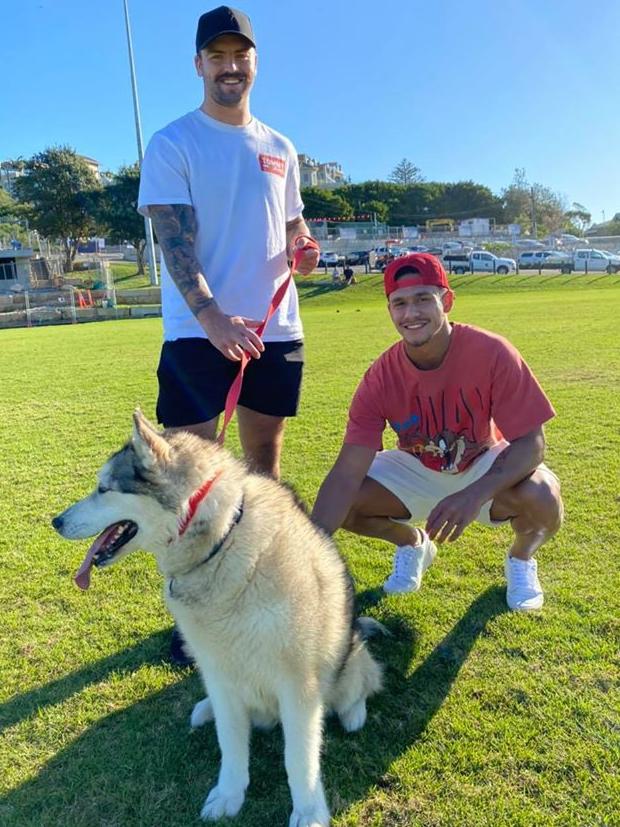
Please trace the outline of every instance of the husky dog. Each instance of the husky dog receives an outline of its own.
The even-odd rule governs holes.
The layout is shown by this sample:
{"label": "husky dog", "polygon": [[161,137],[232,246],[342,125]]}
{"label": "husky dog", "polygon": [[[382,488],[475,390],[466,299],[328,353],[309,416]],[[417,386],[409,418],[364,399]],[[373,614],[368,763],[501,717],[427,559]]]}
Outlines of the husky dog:
{"label": "husky dog", "polygon": [[286,488],[267,477],[249,473],[245,465],[216,444],[183,431],[160,433],[136,410],[132,439],[100,470],[97,490],[53,519],[54,528],[66,539],[82,539],[101,532],[90,548],[75,580],[81,588],[88,588],[91,566],[108,566],[140,547],[153,553],[165,579],[164,596],[201,673],[208,695],[195,706],[190,721],[194,728],[214,719],[222,758],[217,784],[208,794],[200,815],[207,820],[238,814],[249,782],[249,745],[251,724],[268,725],[281,721],[285,738],[285,762],[293,804],[289,827],[325,827],[330,819],[319,770],[324,713],[334,711],[347,731],[359,730],[366,720],[366,698],[381,688],[381,669],[367,650],[364,638],[380,625],[368,618],[352,619],[352,585],[343,561],[331,540],[312,524]]}

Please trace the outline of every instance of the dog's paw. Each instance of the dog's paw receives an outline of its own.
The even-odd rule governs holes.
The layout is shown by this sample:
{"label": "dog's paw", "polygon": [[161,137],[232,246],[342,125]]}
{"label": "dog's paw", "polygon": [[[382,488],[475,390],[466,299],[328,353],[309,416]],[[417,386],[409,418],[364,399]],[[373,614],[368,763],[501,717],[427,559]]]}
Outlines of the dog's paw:
{"label": "dog's paw", "polygon": [[291,815],[289,822],[289,827],[329,827],[331,822],[329,812],[325,807],[320,806],[303,812],[294,809]]}
{"label": "dog's paw", "polygon": [[192,729],[202,726],[206,723],[214,720],[214,714],[212,704],[210,698],[206,697],[195,705],[191,714],[190,725]]}
{"label": "dog's paw", "polygon": [[343,712],[339,712],[339,718],[344,729],[348,732],[353,732],[362,728],[365,724],[367,716],[365,698],[357,702]]}
{"label": "dog's paw", "polygon": [[215,786],[209,793],[201,811],[201,818],[204,820],[216,820],[226,816],[231,817],[237,815],[244,802],[245,795],[244,791],[228,794],[221,790],[220,786]]}

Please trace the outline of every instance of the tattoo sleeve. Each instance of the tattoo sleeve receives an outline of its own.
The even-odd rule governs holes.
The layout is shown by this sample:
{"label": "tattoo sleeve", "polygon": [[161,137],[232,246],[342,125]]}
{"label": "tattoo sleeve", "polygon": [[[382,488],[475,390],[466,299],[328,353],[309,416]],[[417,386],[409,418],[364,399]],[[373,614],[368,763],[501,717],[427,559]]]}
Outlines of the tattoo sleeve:
{"label": "tattoo sleeve", "polygon": [[159,244],[170,275],[195,316],[208,307],[216,306],[216,302],[209,288],[195,253],[195,242],[197,223],[193,207],[189,205],[174,204],[170,205],[149,205],[149,215],[152,220]]}

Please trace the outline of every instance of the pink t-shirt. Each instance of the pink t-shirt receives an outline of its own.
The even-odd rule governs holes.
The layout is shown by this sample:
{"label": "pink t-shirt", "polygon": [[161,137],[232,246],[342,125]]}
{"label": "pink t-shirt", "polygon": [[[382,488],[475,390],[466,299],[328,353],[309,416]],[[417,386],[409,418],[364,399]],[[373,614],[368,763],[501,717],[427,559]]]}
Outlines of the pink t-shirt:
{"label": "pink t-shirt", "polygon": [[530,432],[554,416],[554,409],[516,348],[501,336],[468,325],[453,324],[449,348],[442,364],[435,370],[420,370],[409,360],[402,340],[383,353],[369,368],[358,387],[350,407],[345,443],[364,446],[377,450],[382,450],[382,435],[387,421],[397,435],[399,449],[411,453],[430,469],[450,473],[462,472],[478,457],[503,437],[509,442]]}

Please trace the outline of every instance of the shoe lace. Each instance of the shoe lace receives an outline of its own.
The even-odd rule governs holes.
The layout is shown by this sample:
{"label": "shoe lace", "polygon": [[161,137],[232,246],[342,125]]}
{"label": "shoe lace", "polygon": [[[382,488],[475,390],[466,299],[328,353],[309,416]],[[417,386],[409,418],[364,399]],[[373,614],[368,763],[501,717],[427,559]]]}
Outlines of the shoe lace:
{"label": "shoe lace", "polygon": [[411,577],[413,572],[414,554],[412,550],[408,549],[399,548],[396,553],[394,559],[394,565],[393,572],[396,578],[401,579],[407,579]]}
{"label": "shoe lace", "polygon": [[517,564],[511,564],[511,579],[513,587],[520,588],[528,588],[533,589],[537,587],[537,578],[536,567],[530,563],[526,565],[521,563]]}

